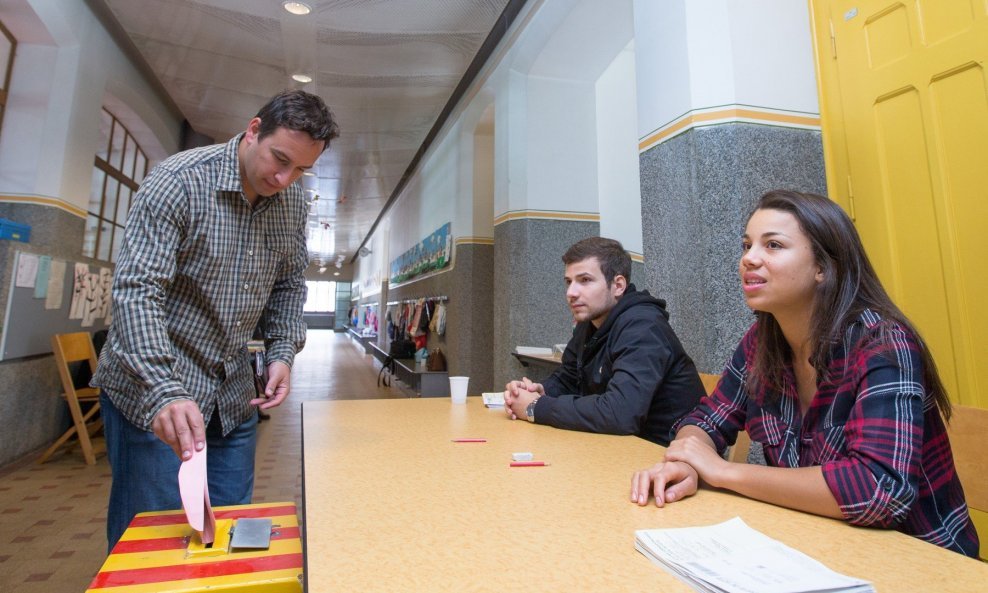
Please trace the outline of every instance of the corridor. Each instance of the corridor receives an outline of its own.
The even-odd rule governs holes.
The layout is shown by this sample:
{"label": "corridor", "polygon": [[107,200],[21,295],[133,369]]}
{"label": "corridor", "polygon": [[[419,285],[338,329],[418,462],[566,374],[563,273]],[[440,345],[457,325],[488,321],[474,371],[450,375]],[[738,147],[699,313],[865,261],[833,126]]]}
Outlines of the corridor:
{"label": "corridor", "polygon": [[[43,465],[34,463],[40,451],[0,470],[0,593],[80,592],[85,590],[105,558],[105,520],[111,474],[105,456],[100,457],[95,466],[86,466],[79,452],[75,450]],[[306,348],[296,357],[291,395],[285,404],[271,412],[271,420],[261,423],[259,430],[254,502],[294,501],[301,507],[301,409],[303,401],[320,400],[404,397],[400,390],[376,387],[377,369],[372,357],[364,354],[362,346],[347,335],[329,330],[309,330]]]}

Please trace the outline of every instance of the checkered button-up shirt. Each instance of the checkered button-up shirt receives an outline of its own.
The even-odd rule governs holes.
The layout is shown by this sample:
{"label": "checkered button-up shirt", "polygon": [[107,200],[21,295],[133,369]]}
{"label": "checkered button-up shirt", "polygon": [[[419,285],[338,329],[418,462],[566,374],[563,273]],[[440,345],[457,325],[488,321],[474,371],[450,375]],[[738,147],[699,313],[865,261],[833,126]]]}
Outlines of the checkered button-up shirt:
{"label": "checkered button-up shirt", "polygon": [[246,346],[263,314],[268,362],[281,361],[291,366],[296,352],[304,346],[306,328],[301,316],[306,293],[303,272],[308,263],[305,235],[307,211],[301,188],[296,184],[270,198],[260,198],[252,208],[242,192],[238,154],[242,134],[227,143],[181,152],[160,163],[142,184],[133,201],[115,271],[112,293],[113,322],[92,384],[103,388],[115,406],[135,425],[147,431],[160,408],[181,398],[195,400],[208,423],[214,410],[220,414],[224,435],[250,417],[254,410],[248,401],[254,397],[253,377]]}
{"label": "checkered button-up shirt", "polygon": [[[724,372],[717,389],[677,425],[694,424],[707,432],[720,452],[733,441],[741,428],[748,432],[752,440],[761,443],[769,466],[788,467],[822,466],[823,476],[846,520],[852,524],[892,528],[963,554],[977,557],[979,543],[954,466],[946,430],[938,408],[925,386],[918,343],[908,330],[867,310],[849,327],[842,342],[833,346],[828,367],[829,380],[821,381],[805,417],[801,417],[792,367],[785,368],[783,393],[748,393],[743,384],[753,360],[757,336],[757,323],[745,335]],[[876,339],[874,330],[879,323],[890,324],[885,341]]]}

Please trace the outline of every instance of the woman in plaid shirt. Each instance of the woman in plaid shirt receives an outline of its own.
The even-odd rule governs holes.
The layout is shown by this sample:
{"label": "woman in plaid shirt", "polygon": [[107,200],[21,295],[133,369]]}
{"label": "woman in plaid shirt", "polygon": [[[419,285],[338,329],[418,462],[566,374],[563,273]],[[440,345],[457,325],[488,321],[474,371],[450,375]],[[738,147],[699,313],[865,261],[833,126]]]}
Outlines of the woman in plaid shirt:
{"label": "woman in plaid shirt", "polygon": [[[699,481],[777,505],[844,520],[853,524],[895,529],[968,556],[977,557],[979,544],[954,466],[944,423],[952,409],[928,348],[880,284],[851,221],[835,203],[821,196],[774,190],[763,196],[747,222],[739,268],[745,299],[757,319],[741,341],[713,393],[675,426],[676,436],[661,462],[632,476],[631,501],[644,506],[652,493],[658,506],[695,494]],[[762,445],[768,466],[731,463],[720,457],[742,429]]]}

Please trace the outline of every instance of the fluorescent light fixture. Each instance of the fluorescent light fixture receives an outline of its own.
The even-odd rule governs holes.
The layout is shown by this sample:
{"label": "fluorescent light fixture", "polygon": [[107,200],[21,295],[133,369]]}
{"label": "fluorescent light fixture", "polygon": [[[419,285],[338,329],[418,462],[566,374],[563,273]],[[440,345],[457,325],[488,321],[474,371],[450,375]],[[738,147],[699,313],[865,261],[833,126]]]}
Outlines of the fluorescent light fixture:
{"label": "fluorescent light fixture", "polygon": [[297,73],[292,75],[292,79],[303,84],[312,82],[312,77],[301,73]]}
{"label": "fluorescent light fixture", "polygon": [[303,176],[313,176],[317,175],[312,171],[308,171],[308,170],[303,172]]}
{"label": "fluorescent light fixture", "polygon": [[286,1],[282,3],[285,10],[290,13],[296,15],[308,15],[311,11],[311,7],[305,3],[293,1]]}
{"label": "fluorescent light fixture", "polygon": [[334,275],[335,276],[339,276],[340,274],[340,272],[334,272],[333,276]]}

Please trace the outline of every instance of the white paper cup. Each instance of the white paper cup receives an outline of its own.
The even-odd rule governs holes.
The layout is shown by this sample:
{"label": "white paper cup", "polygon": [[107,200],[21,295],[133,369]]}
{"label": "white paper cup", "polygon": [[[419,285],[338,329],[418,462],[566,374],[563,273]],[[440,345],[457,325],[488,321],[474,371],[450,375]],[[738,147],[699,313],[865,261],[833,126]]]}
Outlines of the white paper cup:
{"label": "white paper cup", "polygon": [[462,404],[466,402],[469,377],[463,376],[451,376],[449,378],[452,403],[457,404],[457,403]]}

